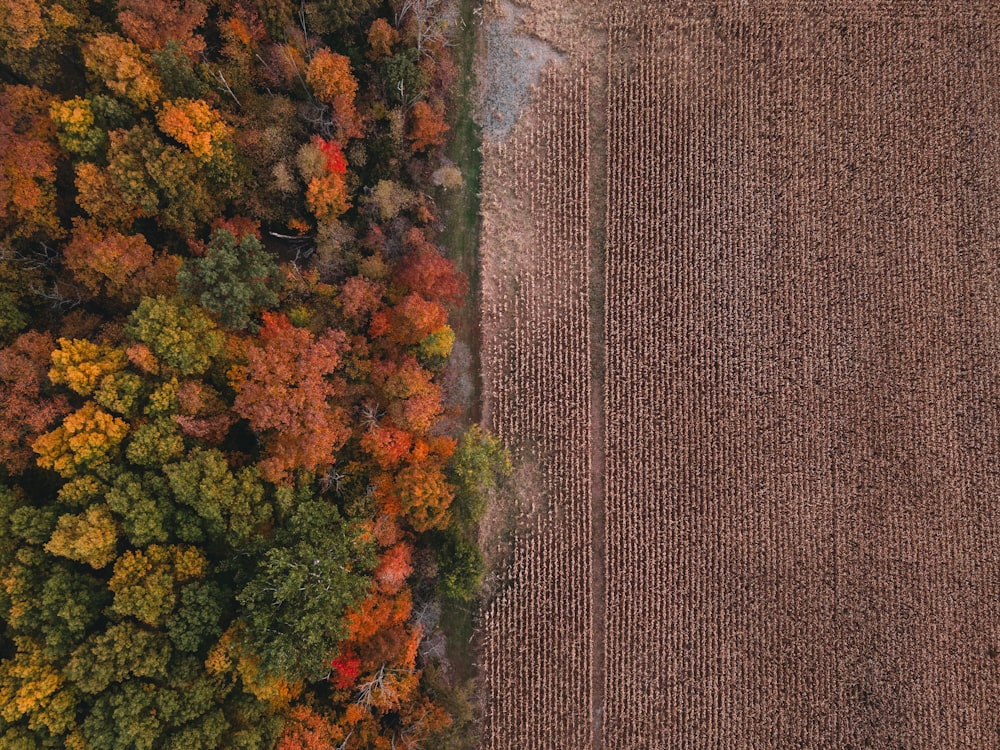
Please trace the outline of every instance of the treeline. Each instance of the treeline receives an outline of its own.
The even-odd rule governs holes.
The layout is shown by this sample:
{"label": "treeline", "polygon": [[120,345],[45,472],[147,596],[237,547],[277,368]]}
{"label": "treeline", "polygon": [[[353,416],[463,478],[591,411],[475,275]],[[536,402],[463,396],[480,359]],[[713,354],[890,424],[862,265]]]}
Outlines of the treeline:
{"label": "treeline", "polygon": [[476,595],[482,561],[473,537],[485,495],[509,465],[497,443],[479,430],[447,430],[441,380],[454,340],[447,313],[466,294],[466,283],[435,245],[440,222],[433,196],[462,187],[461,171],[441,158],[448,131],[444,110],[457,73],[447,51],[452,12],[437,0],[59,0],[0,0],[0,736],[0,746],[9,750],[159,748],[442,748],[461,745],[470,715],[465,695],[443,675],[436,627],[441,598],[466,602]]}

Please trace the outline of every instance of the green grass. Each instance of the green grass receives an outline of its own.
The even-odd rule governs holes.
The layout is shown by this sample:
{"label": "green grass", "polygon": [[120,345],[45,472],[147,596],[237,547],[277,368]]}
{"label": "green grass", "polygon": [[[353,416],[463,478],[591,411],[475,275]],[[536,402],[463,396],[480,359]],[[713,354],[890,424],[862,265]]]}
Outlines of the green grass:
{"label": "green grass", "polygon": [[470,291],[462,305],[452,313],[451,320],[457,338],[468,346],[472,355],[471,372],[474,388],[474,396],[466,408],[465,418],[468,423],[479,419],[481,386],[479,367],[480,340],[479,331],[479,204],[481,157],[481,131],[473,119],[475,104],[475,87],[476,19],[472,12],[478,4],[477,0],[461,0],[461,17],[463,24],[458,31],[452,51],[459,72],[450,112],[451,139],[444,153],[461,171],[465,183],[461,189],[441,192],[438,202],[446,222],[439,239],[446,252],[469,281]]}
{"label": "green grass", "polygon": [[[474,387],[471,403],[466,404],[463,422],[468,424],[479,420],[481,394],[479,312],[479,204],[481,157],[481,132],[473,118],[475,106],[475,85],[476,21],[473,11],[479,0],[461,0],[461,16],[463,23],[458,31],[452,51],[459,72],[450,112],[451,139],[444,153],[461,171],[465,185],[456,190],[442,191],[437,200],[446,222],[439,239],[447,255],[469,281],[469,292],[461,306],[452,312],[450,319],[457,338],[468,346],[471,354],[470,375]],[[440,625],[446,637],[448,657],[452,670],[449,682],[456,687],[465,684],[475,676],[473,637],[476,603],[467,604],[442,601]],[[475,747],[474,728],[470,724],[456,728],[455,746]]]}

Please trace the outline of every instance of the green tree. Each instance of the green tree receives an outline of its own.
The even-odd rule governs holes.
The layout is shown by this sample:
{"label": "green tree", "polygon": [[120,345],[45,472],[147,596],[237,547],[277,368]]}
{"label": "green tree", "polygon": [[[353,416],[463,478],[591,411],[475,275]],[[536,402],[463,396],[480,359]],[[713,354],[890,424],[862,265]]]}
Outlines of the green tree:
{"label": "green tree", "polygon": [[345,634],[344,613],[367,592],[375,562],[374,549],[359,538],[359,529],[344,521],[334,506],[320,501],[309,501],[299,505],[286,526],[276,537],[275,545],[264,553],[251,578],[236,599],[244,608],[250,649],[260,658],[262,673],[283,677],[291,681],[322,676]]}
{"label": "green tree", "polygon": [[468,602],[474,600],[480,587],[484,570],[484,561],[482,553],[477,544],[459,529],[450,528],[440,533],[434,541],[437,553],[439,573],[438,589],[442,596],[453,601]]}
{"label": "green tree", "polygon": [[308,0],[302,4],[305,15],[305,21],[310,32],[321,34],[331,34],[340,30],[344,27],[354,24],[367,13],[378,5],[378,0]]}
{"label": "green tree", "polygon": [[509,454],[496,437],[492,436],[478,425],[473,425],[462,435],[448,468],[448,477],[454,488],[455,495],[451,507],[452,515],[465,529],[478,522],[484,513],[489,496],[497,487],[499,482],[510,475],[512,468]]}
{"label": "green tree", "polygon": [[164,543],[173,537],[188,542],[200,540],[202,536],[200,524],[189,524],[188,533],[184,533],[185,524],[179,524],[166,479],[152,472],[139,473],[121,472],[104,492],[108,506],[120,521],[126,536],[132,544],[140,547],[155,543]]}
{"label": "green tree", "polygon": [[165,466],[164,470],[175,498],[179,503],[189,506],[204,521],[209,533],[237,547],[248,540],[254,532],[270,520],[271,508],[264,498],[264,489],[255,468],[245,467],[234,473],[230,468],[223,454],[217,450],[194,449],[184,461]]}
{"label": "green tree", "polygon": [[83,693],[96,694],[107,690],[109,686],[137,677],[166,679],[171,649],[167,639],[164,635],[148,630],[133,620],[110,625],[106,630],[91,635],[73,654],[65,670],[66,675]]}
{"label": "green tree", "polygon": [[252,234],[246,234],[239,241],[228,229],[219,229],[212,234],[205,257],[188,259],[177,276],[181,291],[197,299],[201,305],[218,316],[223,326],[234,329],[244,329],[250,326],[253,316],[263,309],[275,306],[278,302],[278,291],[281,285],[279,270],[270,254],[266,252],[259,239]]}
{"label": "green tree", "polygon": [[392,103],[406,105],[423,97],[429,84],[429,80],[425,71],[418,65],[419,55],[415,48],[408,48],[384,60],[381,66],[381,77]]}
{"label": "green tree", "polygon": [[176,545],[151,545],[144,550],[135,550],[124,553],[116,562],[109,586],[114,595],[111,609],[121,616],[131,616],[149,625],[160,626],[174,610],[181,586],[188,581],[203,579],[209,563],[197,547]]}
{"label": "green tree", "polygon": [[195,375],[204,373],[222,350],[224,343],[224,336],[201,310],[159,296],[155,298],[143,298],[138,307],[129,318],[125,331],[126,335],[134,341],[147,345],[160,362],[183,375]]}

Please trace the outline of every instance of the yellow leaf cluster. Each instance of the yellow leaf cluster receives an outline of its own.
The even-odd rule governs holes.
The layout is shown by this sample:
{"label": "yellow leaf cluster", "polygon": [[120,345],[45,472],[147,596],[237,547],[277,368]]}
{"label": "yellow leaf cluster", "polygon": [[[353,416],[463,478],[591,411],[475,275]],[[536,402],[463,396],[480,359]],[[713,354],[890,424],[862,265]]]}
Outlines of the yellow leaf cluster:
{"label": "yellow leaf cluster", "polygon": [[89,101],[78,97],[69,100],[53,102],[50,108],[50,115],[54,123],[67,133],[81,138],[87,135],[96,122]]}
{"label": "yellow leaf cluster", "polygon": [[16,638],[18,652],[14,658],[5,660],[0,677],[0,716],[10,723],[29,717],[29,726],[35,727],[44,726],[55,734],[63,732],[73,723],[72,714],[75,709],[70,693],[63,690],[64,678],[50,661],[45,658],[42,645],[35,640],[24,638]]}
{"label": "yellow leaf cluster", "polygon": [[58,385],[65,385],[80,395],[90,395],[98,387],[105,376],[119,372],[125,366],[127,359],[125,352],[109,346],[97,344],[84,339],[72,339],[60,338],[58,342],[59,346],[52,354],[53,367],[49,370],[49,377],[52,383]]}
{"label": "yellow leaf cluster", "polygon": [[161,97],[160,82],[155,76],[146,61],[146,57],[138,45],[115,34],[98,34],[84,49],[84,60],[88,70],[102,80],[112,92],[130,101],[142,109],[154,105]]}
{"label": "yellow leaf cluster", "polygon": [[161,625],[171,613],[176,605],[178,584],[203,577],[207,569],[207,560],[197,548],[188,546],[152,544],[144,550],[132,550],[125,553],[115,561],[113,574],[108,585],[114,595],[112,610],[120,615],[133,616],[149,625]]}
{"label": "yellow leaf cluster", "polygon": [[337,218],[351,206],[348,196],[346,183],[342,175],[330,172],[320,177],[314,177],[308,185],[306,195],[306,202],[309,209],[319,221],[331,221]]}
{"label": "yellow leaf cluster", "polygon": [[54,470],[66,478],[73,477],[81,466],[98,464],[107,460],[110,454],[124,439],[128,432],[128,425],[123,421],[100,409],[92,401],[68,416],[58,428],[39,437],[32,446],[38,456],[37,463],[43,468]]}
{"label": "yellow leaf cluster", "polygon": [[218,114],[204,100],[179,99],[165,104],[158,114],[157,121],[160,128],[164,133],[185,146],[197,157],[204,162],[211,161],[223,145],[231,141],[231,131]]}
{"label": "yellow leaf cluster", "polygon": [[103,568],[114,560],[118,538],[117,525],[107,507],[102,505],[88,507],[82,514],[65,514],[59,518],[55,529],[45,549],[52,554],[85,563],[96,569]]}

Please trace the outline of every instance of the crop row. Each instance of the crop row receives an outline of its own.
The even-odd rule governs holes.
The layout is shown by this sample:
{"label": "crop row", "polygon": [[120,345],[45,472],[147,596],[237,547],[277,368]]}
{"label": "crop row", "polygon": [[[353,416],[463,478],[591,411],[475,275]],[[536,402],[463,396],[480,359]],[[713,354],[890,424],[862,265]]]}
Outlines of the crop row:
{"label": "crop row", "polygon": [[484,389],[494,429],[522,462],[535,466],[539,485],[531,489],[538,496],[521,515],[523,538],[516,545],[502,588],[483,616],[484,748],[552,749],[589,747],[591,740],[591,556],[589,262],[588,90],[586,72],[555,69],[544,74],[535,93],[535,102],[523,117],[534,121],[496,147],[495,161],[520,204],[522,214],[511,219],[530,238],[501,269],[490,269],[486,257],[483,274],[499,274],[503,279],[492,294],[484,295],[483,324],[494,334],[484,338]]}

